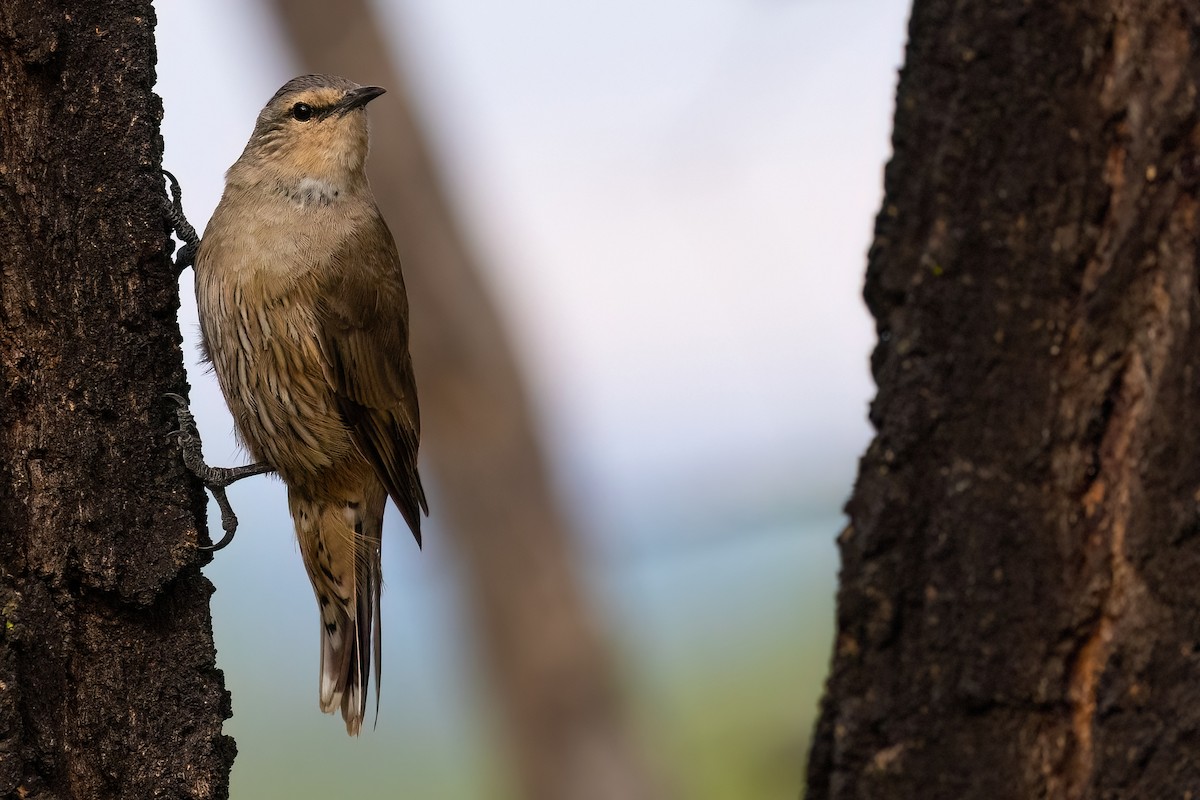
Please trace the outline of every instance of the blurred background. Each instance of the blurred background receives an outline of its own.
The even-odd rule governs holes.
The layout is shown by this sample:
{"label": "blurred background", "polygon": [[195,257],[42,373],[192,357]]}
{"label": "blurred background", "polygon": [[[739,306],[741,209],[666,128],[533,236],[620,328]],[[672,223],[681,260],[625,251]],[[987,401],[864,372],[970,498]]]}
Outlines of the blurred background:
{"label": "blurred background", "polygon": [[[406,246],[404,223],[386,208],[413,292],[414,355],[426,426],[421,457],[432,510],[420,552],[393,508],[385,526],[382,701],[377,725],[356,740],[317,709],[317,609],[295,545],[282,485],[271,477],[246,480],[229,491],[241,523],[238,539],[209,566],[218,657],[234,702],[227,730],[238,742],[232,797],[399,796],[455,800],[560,796],[537,788],[525,727],[541,726],[543,741],[587,740],[585,766],[563,766],[563,781],[623,770],[646,797],[796,798],[831,646],[841,510],[869,435],[871,322],[859,297],[866,251],[878,205],[908,4],[900,0],[672,0],[570,4],[465,0],[378,0],[362,23],[386,48],[392,77],[349,74],[303,39],[305,3],[174,0],[157,5],[165,165],[181,179],[188,216],[201,231],[220,197],[224,170],[239,156],[262,104],[289,78],[307,71],[333,72],[393,90],[372,104],[372,164],[403,160],[387,104],[411,104],[475,277],[508,337],[536,442],[551,512],[542,539],[508,548],[500,511],[491,540],[470,538],[471,496],[453,468],[463,449],[449,435],[472,426],[430,406],[453,379],[425,327],[450,300],[434,298],[439,266]],[[181,315],[192,394],[209,464],[243,463],[216,380],[199,361],[191,271],[181,277]],[[606,686],[548,711],[520,694],[522,649],[549,641],[585,654],[554,669],[562,687]],[[521,635],[497,608],[541,581],[546,569],[570,599],[556,624],[580,633]],[[485,381],[471,397],[487,408],[493,397]],[[548,547],[563,563],[541,563]],[[506,473],[493,459],[483,475]]]}

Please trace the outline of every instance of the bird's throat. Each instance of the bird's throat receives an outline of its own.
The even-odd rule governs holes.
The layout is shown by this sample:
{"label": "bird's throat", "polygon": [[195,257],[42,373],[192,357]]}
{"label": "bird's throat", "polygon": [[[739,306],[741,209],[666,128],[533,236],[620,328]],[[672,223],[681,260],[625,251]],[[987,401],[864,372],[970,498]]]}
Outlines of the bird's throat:
{"label": "bird's throat", "polygon": [[330,181],[309,176],[305,176],[296,183],[291,185],[284,185],[280,187],[283,192],[291,202],[301,207],[328,206],[341,199],[345,191],[342,187]]}

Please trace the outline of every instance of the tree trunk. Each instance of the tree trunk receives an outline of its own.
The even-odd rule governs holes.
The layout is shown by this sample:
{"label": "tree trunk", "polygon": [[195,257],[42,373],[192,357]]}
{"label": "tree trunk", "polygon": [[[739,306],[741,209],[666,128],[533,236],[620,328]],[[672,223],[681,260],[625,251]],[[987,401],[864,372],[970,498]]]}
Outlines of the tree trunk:
{"label": "tree trunk", "polygon": [[154,13],[149,0],[21,1],[0,8],[0,409],[0,796],[19,798],[226,798],[234,744],[220,732],[230,704],[215,662],[208,603],[212,587],[199,571],[196,546],[204,531],[204,500],[195,481],[186,480],[177,449],[167,435],[173,426],[172,406],[162,395],[186,385],[176,314],[177,286],[162,207],[160,102],[154,95]]}
{"label": "tree trunk", "polygon": [[310,68],[339,72],[357,82],[382,84],[390,93],[371,106],[374,145],[368,167],[379,204],[397,240],[411,299],[414,355],[423,421],[422,463],[431,467],[436,489],[431,514],[456,541],[483,648],[504,721],[504,742],[517,765],[524,796],[536,800],[637,800],[655,795],[634,743],[608,651],[577,578],[570,527],[550,479],[519,370],[506,333],[456,223],[403,82],[392,66],[376,21],[364,0],[332,4],[315,0],[275,0],[276,7],[300,58]]}
{"label": "tree trunk", "polygon": [[894,145],[864,291],[881,337],[871,363],[880,390],[870,412],[878,434],[863,459],[841,542],[843,563],[833,666],[810,760],[807,798],[1190,798],[1200,785],[1200,514],[1200,306],[1197,299],[1197,197],[1200,151],[1197,105],[1199,13],[1195,5],[1161,0],[1111,0],[1086,7],[1068,2],[916,0],[898,94]]}

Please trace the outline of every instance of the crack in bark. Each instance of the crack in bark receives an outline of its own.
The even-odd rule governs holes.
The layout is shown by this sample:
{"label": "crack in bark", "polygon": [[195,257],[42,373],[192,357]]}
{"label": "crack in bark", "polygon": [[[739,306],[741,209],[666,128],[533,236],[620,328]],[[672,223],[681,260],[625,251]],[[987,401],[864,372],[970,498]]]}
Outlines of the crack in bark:
{"label": "crack in bark", "polygon": [[1136,476],[1138,439],[1153,390],[1142,354],[1134,350],[1121,376],[1119,395],[1100,448],[1100,473],[1083,498],[1085,518],[1097,520],[1093,529],[1101,547],[1107,545],[1108,583],[1095,624],[1079,649],[1071,667],[1067,696],[1071,706],[1071,729],[1075,743],[1068,755],[1066,795],[1069,799],[1083,797],[1092,776],[1094,760],[1093,728],[1096,714],[1098,685],[1111,653],[1114,628],[1120,620],[1136,576],[1124,549]]}
{"label": "crack in bark", "polygon": [[[1151,257],[1154,267],[1146,292],[1133,291],[1128,302],[1145,305],[1134,317],[1139,320],[1121,361],[1123,366],[1116,378],[1117,393],[1096,452],[1090,460],[1099,465],[1098,472],[1081,499],[1086,536],[1083,541],[1084,551],[1100,551],[1101,574],[1083,575],[1082,588],[1086,593],[1101,583],[1097,614],[1070,666],[1066,697],[1071,707],[1070,742],[1063,753],[1064,796],[1071,799],[1087,797],[1096,764],[1096,732],[1099,687],[1113,651],[1119,628],[1135,609],[1139,618],[1150,611],[1142,579],[1128,557],[1126,542],[1140,488],[1140,474],[1154,403],[1175,340],[1172,297],[1190,297],[1191,287],[1167,286],[1168,281],[1193,283],[1194,251],[1189,247],[1180,248],[1175,264],[1170,257],[1175,236],[1183,237],[1185,246],[1195,221],[1195,202],[1188,196],[1180,196],[1168,217],[1163,246]],[[1084,371],[1076,377],[1086,386],[1088,358],[1084,344],[1073,363]]]}
{"label": "crack in bark", "polygon": [[[1120,141],[1108,150],[1103,177],[1111,194],[1094,255],[1083,272],[1081,312],[1073,331],[1072,384],[1084,395],[1067,403],[1087,403],[1088,390],[1095,382],[1087,364],[1105,349],[1105,333],[1089,329],[1086,310],[1107,295],[1120,298],[1108,301],[1130,306],[1132,313],[1116,317],[1134,320],[1117,362],[1122,366],[1109,385],[1118,387],[1110,412],[1104,422],[1096,451],[1087,455],[1097,474],[1082,497],[1084,573],[1079,587],[1083,594],[1098,591],[1097,613],[1069,665],[1066,696],[1070,709],[1069,737],[1061,748],[1062,795],[1073,800],[1087,796],[1096,774],[1099,691],[1123,624],[1152,612],[1143,582],[1128,556],[1127,539],[1141,487],[1140,471],[1149,435],[1147,429],[1174,340],[1172,297],[1188,298],[1192,291],[1173,284],[1193,282],[1195,200],[1178,192],[1179,185],[1155,185],[1158,167],[1144,157],[1153,125],[1146,119],[1177,90],[1190,54],[1188,36],[1177,14],[1153,33],[1135,24],[1139,17],[1124,3],[1115,4],[1111,55],[1099,102],[1116,116]],[[1147,230],[1160,230],[1157,246],[1147,246],[1141,235]],[[1135,67],[1146,57],[1156,68],[1146,74]],[[1064,408],[1068,419],[1082,407]]]}

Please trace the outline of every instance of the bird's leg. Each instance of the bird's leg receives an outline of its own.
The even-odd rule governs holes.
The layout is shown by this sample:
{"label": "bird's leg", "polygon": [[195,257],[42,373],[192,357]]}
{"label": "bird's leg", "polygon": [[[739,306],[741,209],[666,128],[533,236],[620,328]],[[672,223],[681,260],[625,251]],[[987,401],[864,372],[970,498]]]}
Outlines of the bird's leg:
{"label": "bird's leg", "polygon": [[176,234],[184,244],[177,252],[174,263],[180,273],[189,266],[193,266],[200,239],[194,228],[187,220],[182,207],[182,192],[178,181],[174,175],[166,170],[161,170],[170,183],[170,197],[166,202],[166,216]]}
{"label": "bird's leg", "polygon": [[[226,487],[240,479],[273,471],[268,464],[254,464],[231,468],[209,467],[203,460],[202,447],[196,424],[185,399],[177,394],[167,394],[178,405],[177,414],[180,429],[176,432],[186,467],[201,480],[212,494],[220,509],[224,536],[216,544],[200,548],[209,551],[221,550],[231,542],[236,532],[238,521],[227,498]],[[162,170],[170,185],[170,196],[166,202],[165,214],[174,232],[184,243],[176,254],[174,263],[180,273],[186,268],[193,266],[200,239],[194,228],[187,220],[182,207],[182,193],[178,180],[171,172]]]}
{"label": "bird's leg", "polygon": [[169,393],[165,396],[177,403],[177,417],[180,429],[172,433],[178,437],[185,466],[200,479],[212,494],[221,511],[223,538],[214,545],[200,548],[209,551],[221,550],[231,542],[236,532],[238,520],[230,505],[225,490],[230,484],[247,477],[272,472],[274,468],[264,462],[230,468],[212,467],[204,463],[201,442],[194,418],[185,399],[178,394]]}

